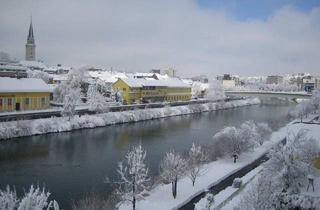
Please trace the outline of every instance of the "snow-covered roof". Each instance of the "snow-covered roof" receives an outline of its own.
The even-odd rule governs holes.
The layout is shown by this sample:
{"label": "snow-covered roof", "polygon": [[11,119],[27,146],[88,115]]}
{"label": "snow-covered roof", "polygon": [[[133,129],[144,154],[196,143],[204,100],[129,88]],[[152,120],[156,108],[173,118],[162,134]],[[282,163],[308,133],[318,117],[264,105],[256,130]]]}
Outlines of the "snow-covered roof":
{"label": "snow-covered roof", "polygon": [[52,88],[48,85],[41,79],[31,78],[22,78],[20,79],[3,77],[1,78],[0,79],[0,91],[1,93],[14,92],[52,92]]}
{"label": "snow-covered roof", "polygon": [[5,71],[9,70],[16,71],[27,71],[28,69],[27,67],[18,65],[7,64],[5,65],[0,65],[0,71],[6,70]]}
{"label": "snow-covered roof", "polygon": [[128,78],[128,77],[125,73],[121,72],[113,71],[88,71],[88,72],[91,77],[99,79],[107,83],[112,83],[116,82],[119,78]]}
{"label": "snow-covered roof", "polygon": [[55,74],[51,75],[53,80],[56,81],[66,81],[68,77],[68,75],[66,74]]}
{"label": "snow-covered roof", "polygon": [[37,61],[31,61],[23,60],[19,62],[21,65],[31,68],[46,69],[47,67],[44,63]]}
{"label": "snow-covered roof", "polygon": [[152,86],[161,87],[184,87],[188,88],[192,87],[190,85],[185,83],[181,80],[177,78],[169,78],[165,80],[148,79],[140,78],[122,78],[122,79],[128,86],[133,87],[148,87]]}

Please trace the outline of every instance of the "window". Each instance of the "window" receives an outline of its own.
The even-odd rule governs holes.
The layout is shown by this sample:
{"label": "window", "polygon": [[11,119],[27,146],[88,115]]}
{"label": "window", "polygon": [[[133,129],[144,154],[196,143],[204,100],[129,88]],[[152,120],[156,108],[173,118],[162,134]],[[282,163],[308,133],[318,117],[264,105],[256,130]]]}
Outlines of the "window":
{"label": "window", "polygon": [[12,104],[12,99],[10,98],[8,98],[8,105],[11,106]]}
{"label": "window", "polygon": [[29,105],[29,98],[25,98],[25,104],[28,105]]}
{"label": "window", "polygon": [[0,99],[0,106],[4,105],[3,104],[3,99]]}
{"label": "window", "polygon": [[126,91],[126,88],[123,88],[123,91]]}
{"label": "window", "polygon": [[45,97],[42,97],[41,100],[41,105],[43,106],[45,103]]}

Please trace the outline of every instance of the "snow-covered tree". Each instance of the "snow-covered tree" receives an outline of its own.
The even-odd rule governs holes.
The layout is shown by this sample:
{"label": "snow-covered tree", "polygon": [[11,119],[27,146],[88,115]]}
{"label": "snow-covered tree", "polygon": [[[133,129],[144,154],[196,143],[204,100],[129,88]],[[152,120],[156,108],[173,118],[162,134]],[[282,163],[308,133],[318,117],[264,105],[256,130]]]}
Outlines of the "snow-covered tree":
{"label": "snow-covered tree", "polygon": [[315,90],[312,95],[311,102],[312,107],[313,105],[313,110],[316,114],[317,111],[319,111],[320,103],[320,90]]}
{"label": "snow-covered tree", "polygon": [[79,101],[80,89],[71,89],[65,97],[63,101],[63,106],[62,115],[65,116],[69,117],[69,120],[76,112],[76,106]]}
{"label": "snow-covered tree", "polygon": [[36,189],[32,184],[29,190],[29,191],[25,193],[24,197],[20,199],[18,199],[15,191],[11,191],[9,186],[8,185],[6,191],[4,191],[0,190],[0,209],[11,210],[41,210],[45,209],[50,210],[50,209],[55,210],[59,210],[59,206],[57,202],[54,200],[49,201],[48,199],[50,195],[50,193],[45,191],[45,188],[41,189],[40,189],[39,185]]}
{"label": "snow-covered tree", "polygon": [[298,115],[300,118],[301,123],[303,119],[303,117],[308,117],[308,114],[311,113],[312,109],[312,105],[311,105],[310,101],[302,101],[302,102],[298,104],[296,108],[297,110]]}
{"label": "snow-covered tree", "polygon": [[277,147],[270,152],[270,159],[265,164],[262,172],[249,190],[246,195],[242,197],[242,201],[240,203],[240,209],[250,209],[254,210],[259,209],[294,209],[297,207],[302,207],[302,209],[314,209],[315,204],[319,203],[319,199],[312,199],[301,194],[301,190],[304,186],[307,174],[312,173],[312,162],[319,153],[319,147],[313,139],[307,138],[305,131],[301,130],[295,134],[288,134],[286,145]]}
{"label": "snow-covered tree", "polygon": [[117,171],[120,177],[120,180],[114,183],[117,185],[116,192],[119,195],[122,202],[131,202],[132,204],[133,210],[135,210],[136,200],[143,199],[143,196],[146,192],[148,188],[148,184],[149,180],[148,175],[148,169],[145,163],[146,153],[142,148],[140,144],[139,146],[132,148],[126,155],[124,161],[119,163]]}
{"label": "snow-covered tree", "polygon": [[273,204],[276,197],[276,194],[272,192],[276,192],[280,189],[272,181],[272,180],[269,176],[265,176],[265,174],[259,174],[257,178],[255,178],[243,194],[239,203],[236,209],[242,210],[243,209],[247,210],[274,209],[274,208]]}
{"label": "snow-covered tree", "polygon": [[68,73],[67,80],[59,84],[57,88],[55,88],[53,95],[54,101],[59,102],[63,102],[65,97],[69,94],[70,91],[75,90],[79,91],[79,97],[78,95],[79,101],[80,101],[82,97],[82,92],[85,88],[85,84],[87,84],[87,76],[88,78],[87,72],[87,68],[83,67],[84,68],[74,69]]}
{"label": "snow-covered tree", "polygon": [[243,138],[242,135],[241,129],[239,129],[235,127],[227,127],[215,134],[213,138],[215,143],[223,155],[228,155],[233,157],[236,164],[236,160],[241,153],[249,150],[253,148],[254,146],[253,142],[250,140]]}
{"label": "snow-covered tree", "polygon": [[219,81],[215,80],[210,80],[209,87],[207,95],[207,99],[212,100],[221,100],[226,98],[222,85]]}
{"label": "snow-covered tree", "polygon": [[51,78],[49,74],[43,71],[33,70],[28,70],[27,73],[28,78],[38,78],[43,80],[44,82],[49,83],[49,82]]}
{"label": "snow-covered tree", "polygon": [[257,132],[259,135],[257,140],[260,145],[262,145],[267,138],[272,132],[272,130],[267,123],[261,122],[262,123],[257,123],[256,126]]}
{"label": "snow-covered tree", "polygon": [[164,182],[173,184],[172,185],[172,193],[174,198],[176,198],[177,194],[177,186],[178,180],[181,176],[185,175],[187,167],[186,166],[186,159],[182,158],[180,154],[173,152],[175,151],[169,151],[171,152],[167,152],[165,156],[160,165],[161,178],[162,178]]}
{"label": "snow-covered tree", "polygon": [[107,107],[106,98],[98,91],[97,86],[96,84],[90,84],[87,93],[87,103],[89,106],[89,110],[91,111],[95,111],[100,113],[106,111],[107,109]]}
{"label": "snow-covered tree", "polygon": [[189,155],[187,161],[188,172],[188,176],[191,180],[193,187],[195,183],[197,178],[205,173],[204,164],[204,163],[208,161],[208,156],[205,152],[200,145],[198,146],[193,143],[192,146],[189,151]]}
{"label": "snow-covered tree", "polygon": [[254,121],[250,120],[241,124],[240,129],[239,127],[240,134],[240,138],[241,136],[242,140],[248,142],[248,144],[252,145],[251,149],[258,141],[260,136],[257,129],[257,126]]}
{"label": "snow-covered tree", "polygon": [[192,83],[192,89],[191,87],[192,92],[192,96],[195,98],[201,98],[203,97],[207,94],[209,85],[206,83],[198,82],[196,81]]}

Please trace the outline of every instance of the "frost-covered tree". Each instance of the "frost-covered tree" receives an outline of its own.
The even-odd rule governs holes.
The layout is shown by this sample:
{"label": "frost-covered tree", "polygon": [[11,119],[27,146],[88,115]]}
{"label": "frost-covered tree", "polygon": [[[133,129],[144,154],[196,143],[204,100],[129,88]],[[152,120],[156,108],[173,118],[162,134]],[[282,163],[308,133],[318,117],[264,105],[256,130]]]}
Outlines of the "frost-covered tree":
{"label": "frost-covered tree", "polygon": [[42,191],[39,187],[35,188],[31,185],[30,189],[21,200],[19,204],[18,210],[42,210],[46,208],[48,209],[52,208],[55,210],[59,210],[59,206],[57,202],[55,201],[48,201],[50,194],[48,191],[47,193],[43,187]]}
{"label": "frost-covered tree", "polygon": [[65,116],[69,117],[69,120],[76,112],[76,106],[79,101],[79,97],[80,93],[79,89],[71,89],[65,97],[63,101],[63,106],[62,115]]}
{"label": "frost-covered tree", "polygon": [[119,163],[117,171],[120,177],[120,180],[114,183],[117,185],[116,192],[119,195],[122,202],[131,202],[132,204],[133,210],[135,210],[136,204],[136,200],[143,199],[143,195],[147,193],[149,179],[148,176],[148,169],[145,163],[146,153],[142,148],[140,144],[139,146],[132,148],[126,155],[124,161]]}
{"label": "frost-covered tree", "polygon": [[192,83],[192,89],[191,87],[192,92],[192,96],[196,98],[197,97],[201,98],[203,97],[207,94],[209,85],[206,83],[198,82],[196,81]]}
{"label": "frost-covered tree", "polygon": [[252,149],[254,145],[257,144],[260,136],[258,132],[257,126],[254,121],[250,120],[251,121],[247,121],[243,123],[242,123],[239,129],[240,133],[240,138],[241,136],[242,140],[248,142],[248,144],[252,145]]}
{"label": "frost-covered tree", "polygon": [[173,152],[175,151],[169,151],[171,152],[167,152],[165,156],[160,165],[160,171],[162,180],[167,183],[171,183],[172,185],[172,194],[175,199],[177,195],[177,186],[178,180],[181,176],[185,175],[187,167],[186,166],[186,159],[182,158],[180,154]]}
{"label": "frost-covered tree", "polygon": [[207,96],[207,99],[212,100],[221,100],[226,98],[222,85],[219,81],[215,80],[210,80]]}
{"label": "frost-covered tree", "polygon": [[270,134],[272,133],[272,130],[267,123],[261,122],[262,123],[257,123],[256,126],[257,132],[259,135],[257,141],[260,145],[262,145]]}
{"label": "frost-covered tree", "polygon": [[28,78],[38,78],[43,80],[44,82],[49,83],[49,82],[51,78],[49,74],[43,71],[33,70],[28,70],[27,73]]}
{"label": "frost-covered tree", "polygon": [[82,95],[82,91],[84,90],[87,83],[87,79],[88,77],[87,72],[87,68],[83,67],[84,68],[74,69],[68,73],[67,80],[60,83],[57,88],[55,88],[53,95],[54,101],[63,103],[65,97],[69,94],[69,92],[73,90],[77,90],[78,93],[79,91],[79,102],[81,99]]}
{"label": "frost-covered tree", "polygon": [[311,102],[312,108],[313,106],[313,110],[316,114],[317,111],[319,111],[320,103],[320,90],[315,90],[312,95]]}
{"label": "frost-covered tree", "polygon": [[0,209],[13,210],[15,209],[19,201],[17,197],[16,191],[15,190],[11,191],[9,186],[7,186],[5,191],[0,190]]}
{"label": "frost-covered tree", "polygon": [[319,147],[313,139],[307,138],[306,132],[302,130],[294,134],[287,135],[287,143],[283,146],[279,146],[270,152],[270,159],[264,165],[262,173],[245,195],[240,203],[240,209],[247,209],[251,210],[262,209],[294,209],[297,207],[302,207],[302,209],[314,209],[315,204],[319,203],[319,199],[312,199],[301,194],[301,189],[303,188],[306,181],[306,175],[312,172],[312,162],[319,152]]}
{"label": "frost-covered tree", "polygon": [[214,138],[214,143],[216,144],[220,151],[223,155],[228,155],[233,157],[235,163],[238,156],[242,153],[246,151],[248,151],[254,147],[254,145],[252,141],[242,137],[242,134],[241,129],[235,128],[237,127],[226,127],[214,135],[213,140]]}
{"label": "frost-covered tree", "polygon": [[189,155],[187,161],[188,172],[188,176],[191,181],[193,186],[194,186],[195,183],[197,178],[205,173],[204,164],[204,163],[208,161],[209,157],[208,156],[205,152],[200,145],[198,146],[193,143],[192,146],[189,151]]}
{"label": "frost-covered tree", "polygon": [[243,194],[239,203],[237,206],[237,209],[254,210],[271,209],[269,210],[274,209],[274,208],[273,204],[276,197],[275,193],[272,193],[279,191],[279,188],[272,181],[269,176],[265,176],[265,174],[261,174],[256,178],[255,178]]}
{"label": "frost-covered tree", "polygon": [[312,105],[311,105],[310,101],[302,101],[302,102],[298,104],[296,108],[297,110],[298,115],[300,118],[301,123],[303,119],[303,117],[308,117],[308,114],[311,113],[312,109]]}
{"label": "frost-covered tree", "polygon": [[50,209],[55,210],[59,210],[59,206],[57,202],[54,200],[49,201],[48,199],[50,195],[50,193],[45,191],[45,188],[41,189],[40,189],[39,185],[36,189],[32,184],[29,190],[29,191],[25,193],[24,197],[20,199],[18,199],[15,190],[11,191],[9,186],[8,185],[6,191],[4,191],[0,190],[0,209],[11,210],[41,210],[45,209],[50,210]]}
{"label": "frost-covered tree", "polygon": [[87,93],[87,103],[89,106],[89,110],[91,111],[95,111],[99,113],[103,112],[107,110],[107,107],[106,98],[98,91],[97,86],[96,84],[90,84]]}

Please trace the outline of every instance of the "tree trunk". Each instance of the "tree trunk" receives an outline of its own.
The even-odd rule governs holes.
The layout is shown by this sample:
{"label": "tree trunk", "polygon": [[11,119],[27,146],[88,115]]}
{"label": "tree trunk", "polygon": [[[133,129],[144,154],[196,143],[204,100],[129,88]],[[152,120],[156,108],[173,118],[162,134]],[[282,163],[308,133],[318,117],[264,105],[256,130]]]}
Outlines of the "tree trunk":
{"label": "tree trunk", "polygon": [[172,183],[172,193],[175,200],[177,193],[177,176],[174,181]]}
{"label": "tree trunk", "polygon": [[196,185],[195,184],[196,179],[194,178],[192,181],[192,186]]}
{"label": "tree trunk", "polygon": [[133,210],[135,210],[136,203],[135,190],[135,175],[133,175],[133,182],[132,186],[133,196],[132,205],[133,203]]}

